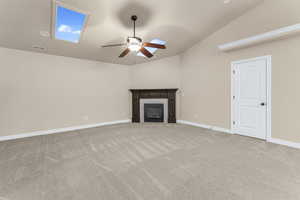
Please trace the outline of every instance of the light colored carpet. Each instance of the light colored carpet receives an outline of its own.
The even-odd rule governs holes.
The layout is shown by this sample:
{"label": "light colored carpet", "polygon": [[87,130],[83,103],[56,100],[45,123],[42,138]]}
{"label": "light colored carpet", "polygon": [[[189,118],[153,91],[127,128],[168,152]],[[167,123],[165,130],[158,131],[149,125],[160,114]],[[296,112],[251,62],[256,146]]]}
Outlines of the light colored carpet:
{"label": "light colored carpet", "polygon": [[300,151],[286,147],[267,143],[263,141],[235,135],[224,134],[198,128],[181,125],[139,124],[123,124],[79,131],[10,141],[0,143],[0,200],[7,200],[203,200],[280,200],[295,200],[300,199]]}

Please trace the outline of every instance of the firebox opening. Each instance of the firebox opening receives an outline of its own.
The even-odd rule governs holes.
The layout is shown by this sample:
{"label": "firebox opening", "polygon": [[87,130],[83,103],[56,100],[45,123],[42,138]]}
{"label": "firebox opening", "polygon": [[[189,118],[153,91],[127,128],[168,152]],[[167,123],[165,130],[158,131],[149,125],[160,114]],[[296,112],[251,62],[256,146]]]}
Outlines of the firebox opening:
{"label": "firebox opening", "polygon": [[146,104],[148,103],[144,104],[144,122],[164,122],[164,104]]}

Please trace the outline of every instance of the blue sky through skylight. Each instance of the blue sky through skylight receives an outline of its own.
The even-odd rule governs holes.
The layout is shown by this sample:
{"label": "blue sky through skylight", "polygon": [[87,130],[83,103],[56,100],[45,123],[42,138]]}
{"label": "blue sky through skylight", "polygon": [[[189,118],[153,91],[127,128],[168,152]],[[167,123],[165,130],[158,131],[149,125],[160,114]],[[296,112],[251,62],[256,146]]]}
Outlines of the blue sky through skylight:
{"label": "blue sky through skylight", "polygon": [[56,39],[63,40],[75,43],[79,42],[82,31],[83,30],[86,17],[86,15],[69,9],[63,7],[58,5],[56,9],[56,16],[55,35]]}
{"label": "blue sky through skylight", "polygon": [[[165,45],[166,43],[167,42],[157,39],[153,39],[150,43],[158,44]],[[157,48],[148,47],[144,47],[151,53],[154,54],[157,50]],[[138,52],[137,54],[138,56],[147,57],[145,55],[140,52]]]}

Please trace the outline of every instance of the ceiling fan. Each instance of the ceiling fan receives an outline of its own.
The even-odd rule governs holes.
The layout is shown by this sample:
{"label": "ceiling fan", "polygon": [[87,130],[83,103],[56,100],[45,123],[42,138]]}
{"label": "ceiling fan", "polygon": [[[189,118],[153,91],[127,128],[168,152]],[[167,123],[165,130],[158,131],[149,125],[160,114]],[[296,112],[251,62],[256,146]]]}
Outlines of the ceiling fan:
{"label": "ceiling fan", "polygon": [[153,57],[153,54],[146,49],[145,47],[148,47],[160,49],[166,49],[166,46],[164,45],[146,42],[142,42],[142,39],[138,37],[136,37],[136,33],[135,28],[136,28],[136,24],[135,24],[138,18],[136,15],[131,16],[131,18],[133,22],[134,29],[133,32],[133,37],[128,37],[126,41],[126,43],[120,44],[103,45],[102,48],[108,47],[127,46],[127,48],[118,56],[121,58],[122,58],[127,55],[130,51],[136,52],[140,52],[144,55],[149,58]]}

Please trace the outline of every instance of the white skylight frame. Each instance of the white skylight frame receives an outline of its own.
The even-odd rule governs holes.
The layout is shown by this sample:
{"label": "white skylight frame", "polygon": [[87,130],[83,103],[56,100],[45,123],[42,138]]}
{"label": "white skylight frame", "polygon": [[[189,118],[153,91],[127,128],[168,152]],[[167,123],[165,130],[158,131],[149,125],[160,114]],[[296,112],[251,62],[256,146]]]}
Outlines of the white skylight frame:
{"label": "white skylight frame", "polygon": [[[57,0],[52,0],[52,5],[51,30],[51,37],[52,39],[61,41],[69,43],[78,44],[80,43],[87,26],[87,23],[89,19],[90,15],[90,13],[86,11],[82,10],[70,5],[64,3]],[[86,15],[83,25],[78,42],[73,42],[56,38],[56,25],[57,7],[60,6],[67,9]]]}

